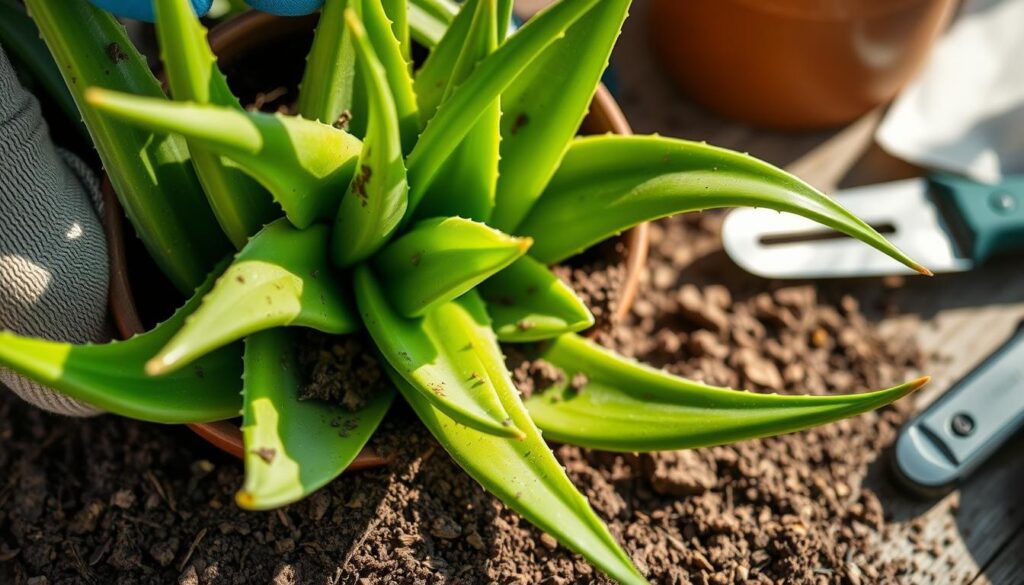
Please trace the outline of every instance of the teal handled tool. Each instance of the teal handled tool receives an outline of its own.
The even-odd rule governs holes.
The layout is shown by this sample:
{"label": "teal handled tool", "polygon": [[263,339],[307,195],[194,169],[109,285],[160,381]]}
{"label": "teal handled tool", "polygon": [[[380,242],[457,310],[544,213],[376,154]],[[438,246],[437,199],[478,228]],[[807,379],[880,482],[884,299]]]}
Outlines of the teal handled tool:
{"label": "teal handled tool", "polygon": [[925,496],[939,495],[952,488],[973,471],[1024,426],[1024,327],[1019,327],[1015,335],[998,350],[901,430],[891,461],[897,476],[912,491]]}
{"label": "teal handled tool", "polygon": [[[985,185],[952,176],[934,175],[927,178],[916,178],[849,189],[835,194],[834,199],[875,228],[911,257],[935,273],[966,271],[998,255],[1024,253],[1024,175],[1010,176],[997,185]],[[723,226],[723,245],[730,257],[746,271],[768,278],[832,278],[906,274],[910,271],[883,254],[844,236],[822,230],[821,226],[803,218],[762,209],[738,209],[728,215]]]}

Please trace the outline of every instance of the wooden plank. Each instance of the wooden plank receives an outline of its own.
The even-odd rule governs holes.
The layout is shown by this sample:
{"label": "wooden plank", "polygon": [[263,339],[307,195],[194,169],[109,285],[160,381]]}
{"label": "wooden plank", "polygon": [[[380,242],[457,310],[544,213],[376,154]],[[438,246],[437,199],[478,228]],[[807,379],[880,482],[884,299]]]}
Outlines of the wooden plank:
{"label": "wooden plank", "polygon": [[1004,548],[997,557],[985,568],[984,572],[972,585],[1024,584],[1024,529],[1022,529]]}
{"label": "wooden plank", "polygon": [[[889,521],[887,528],[877,542],[889,559],[908,558],[915,568],[906,578],[906,583],[971,583],[984,574],[995,585],[1020,584],[1024,580],[1006,581],[984,569],[1001,556],[1010,542],[1024,529],[1024,506],[1019,494],[1020,485],[1024,485],[1024,467],[1020,463],[1019,453],[1024,452],[1024,436],[1019,436],[985,465],[958,490],[936,501],[921,501],[909,497],[882,473],[865,483],[877,492]],[[1015,555],[1024,557],[1024,549],[1018,548]]]}

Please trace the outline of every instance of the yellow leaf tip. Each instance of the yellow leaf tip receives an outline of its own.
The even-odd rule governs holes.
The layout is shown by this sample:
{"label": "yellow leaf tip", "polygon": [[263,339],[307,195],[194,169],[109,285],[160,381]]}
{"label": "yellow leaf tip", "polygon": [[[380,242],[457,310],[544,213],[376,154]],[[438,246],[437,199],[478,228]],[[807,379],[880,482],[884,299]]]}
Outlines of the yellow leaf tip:
{"label": "yellow leaf tip", "polygon": [[924,276],[930,277],[934,276],[934,273],[926,267],[915,263],[911,268],[920,274]]}
{"label": "yellow leaf tip", "polygon": [[158,355],[146,362],[144,370],[148,376],[158,376],[164,374],[169,370],[171,365],[163,357]]}
{"label": "yellow leaf tip", "polygon": [[252,493],[243,489],[236,492],[235,499],[238,506],[244,509],[252,509],[254,502],[254,497]]}
{"label": "yellow leaf tip", "polygon": [[92,105],[98,105],[104,101],[105,90],[98,87],[88,87],[83,94],[86,102]]}

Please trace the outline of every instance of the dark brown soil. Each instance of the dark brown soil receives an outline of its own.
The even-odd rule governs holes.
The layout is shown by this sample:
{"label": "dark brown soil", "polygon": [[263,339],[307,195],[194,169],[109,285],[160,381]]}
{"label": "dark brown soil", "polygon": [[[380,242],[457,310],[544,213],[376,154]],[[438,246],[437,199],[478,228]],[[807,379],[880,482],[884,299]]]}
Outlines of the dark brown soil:
{"label": "dark brown soil", "polygon": [[[232,500],[242,480],[242,464],[215,451],[180,427],[162,427],[110,417],[81,421],[43,415],[0,391],[0,583],[481,583],[605,583],[588,565],[495,501],[458,469],[401,404],[396,407],[375,442],[396,461],[388,468],[346,475],[302,503],[271,513],[243,513]],[[568,471],[644,572],[656,583],[880,583],[897,581],[905,566],[881,561],[873,540],[885,521],[881,503],[864,482],[869,466],[890,442],[910,405],[902,404],[808,432],[716,448],[641,456],[598,453],[563,445],[555,449]],[[717,246],[718,215],[707,214],[658,224],[647,282],[628,322],[600,339],[625,353],[708,382],[778,392],[869,389],[909,379],[920,365],[916,350],[905,342],[881,338],[865,313],[892,309],[881,286],[856,293],[803,285],[781,286],[746,277],[730,266]]]}
{"label": "dark brown soil", "polygon": [[374,353],[372,344],[361,335],[332,336],[309,330],[300,336],[299,365],[305,374],[304,385],[300,395],[301,400],[314,399],[339,403],[350,411],[359,410],[389,382]]}
{"label": "dark brown soil", "polygon": [[623,241],[618,238],[603,243],[572,259],[566,264],[553,267],[553,272],[562,280],[574,288],[580,297],[590,308],[595,320],[595,329],[603,331],[609,330],[613,325],[612,318],[619,304],[618,294],[626,277],[627,271],[623,261],[627,255]]}

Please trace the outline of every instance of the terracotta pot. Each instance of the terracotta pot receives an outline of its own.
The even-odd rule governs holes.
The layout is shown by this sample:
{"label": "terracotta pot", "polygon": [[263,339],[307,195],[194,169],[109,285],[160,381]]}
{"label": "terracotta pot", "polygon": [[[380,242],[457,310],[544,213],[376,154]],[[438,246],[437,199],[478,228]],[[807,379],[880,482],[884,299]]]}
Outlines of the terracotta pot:
{"label": "terracotta pot", "polygon": [[732,118],[768,127],[795,129],[826,127],[845,123],[890,100],[917,71],[956,8],[957,0],[653,0],[649,19],[654,46],[669,74],[688,95],[705,107]]}
{"label": "terracotta pot", "polygon": [[[221,66],[226,68],[252,50],[271,46],[297,34],[310,33],[317,17],[282,18],[259,12],[251,11],[216,27],[209,33],[209,41]],[[108,236],[111,274],[110,307],[115,323],[123,339],[144,331],[133,291],[127,263],[122,212],[109,181],[104,180],[103,188],[105,204],[104,225]],[[620,319],[629,311],[638,289],[642,270],[648,253],[648,225],[643,223],[622,236],[628,252],[626,258],[627,274],[618,296],[621,300],[612,321]],[[632,134],[631,129],[622,111],[606,88],[600,86],[593,100],[590,113],[584,122],[582,132],[588,134]],[[191,429],[215,446],[237,457],[243,457],[244,451],[240,427],[230,420],[220,422],[188,425]],[[370,448],[365,448],[350,466],[349,470],[370,468],[386,464],[386,460]]]}

